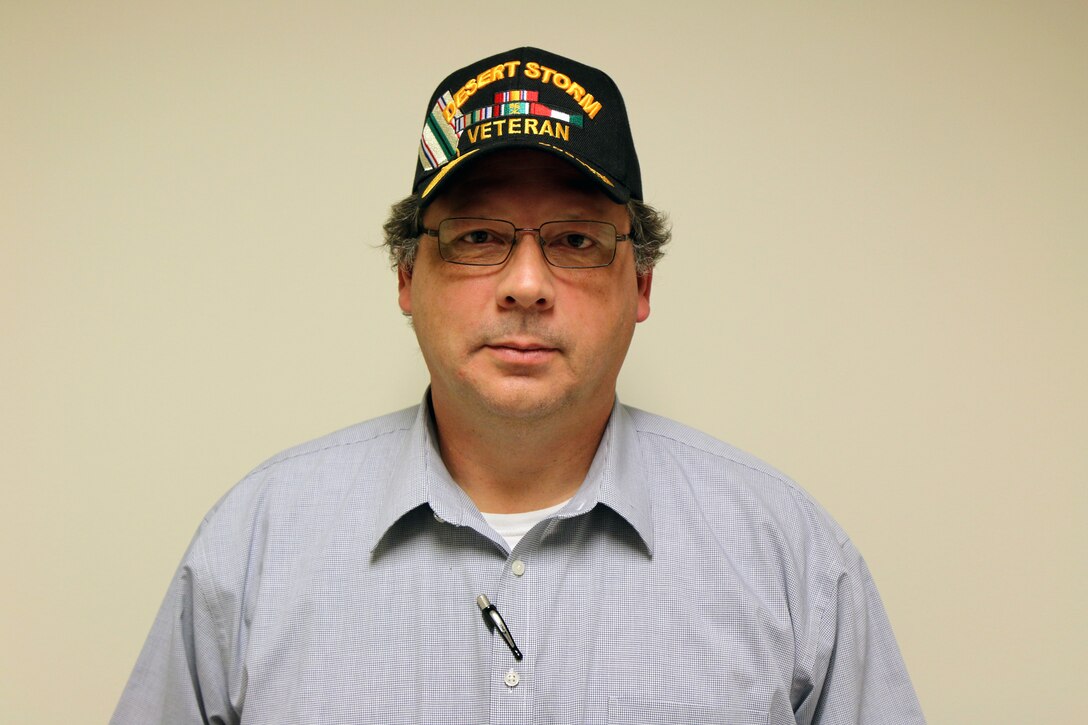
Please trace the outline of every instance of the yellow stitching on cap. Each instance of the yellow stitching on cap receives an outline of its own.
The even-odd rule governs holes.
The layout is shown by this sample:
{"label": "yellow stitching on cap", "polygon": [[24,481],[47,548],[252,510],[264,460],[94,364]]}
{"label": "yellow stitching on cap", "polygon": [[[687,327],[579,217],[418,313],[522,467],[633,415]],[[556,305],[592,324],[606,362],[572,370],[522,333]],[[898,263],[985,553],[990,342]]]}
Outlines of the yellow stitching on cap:
{"label": "yellow stitching on cap", "polygon": [[468,79],[463,86],[451,94],[453,99],[452,103],[448,104],[443,111],[447,122],[451,121],[455,114],[477,91],[493,82],[506,78],[513,78],[516,72],[516,68],[521,64],[520,60],[504,62],[480,72],[476,77]]}
{"label": "yellow stitching on cap", "polygon": [[457,164],[470,156],[480,149],[473,149],[451,161],[442,168],[429,183],[421,194],[421,199],[426,197],[437,183],[452,168]]}
{"label": "yellow stitching on cap", "polygon": [[528,61],[522,71],[524,77],[537,80],[544,84],[551,84],[563,91],[574,99],[590,119],[594,119],[597,114],[602,110],[602,104],[585,88],[563,73],[534,61]]}
{"label": "yellow stitching on cap", "polygon": [[465,131],[470,145],[485,140],[506,135],[524,135],[528,134],[548,136],[570,142],[570,126],[553,119],[544,119],[540,121],[534,118],[509,117],[490,120],[467,127]]}
{"label": "yellow stitching on cap", "polygon": [[580,164],[604,183],[613,188],[615,185],[611,180],[590,166],[579,157],[560,147],[542,141],[538,141],[539,145],[550,148],[561,153]]}

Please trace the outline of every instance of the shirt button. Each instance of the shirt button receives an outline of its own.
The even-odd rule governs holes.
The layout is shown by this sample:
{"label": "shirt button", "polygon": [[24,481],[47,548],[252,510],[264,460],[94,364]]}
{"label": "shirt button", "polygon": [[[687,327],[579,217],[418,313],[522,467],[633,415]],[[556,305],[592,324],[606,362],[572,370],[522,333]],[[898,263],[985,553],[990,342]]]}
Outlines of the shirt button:
{"label": "shirt button", "polygon": [[525,571],[525,563],[519,559],[512,562],[511,567],[512,571],[514,575],[519,577],[523,575]]}
{"label": "shirt button", "polygon": [[504,681],[507,686],[512,688],[517,686],[520,681],[520,677],[516,671],[511,669],[504,675]]}

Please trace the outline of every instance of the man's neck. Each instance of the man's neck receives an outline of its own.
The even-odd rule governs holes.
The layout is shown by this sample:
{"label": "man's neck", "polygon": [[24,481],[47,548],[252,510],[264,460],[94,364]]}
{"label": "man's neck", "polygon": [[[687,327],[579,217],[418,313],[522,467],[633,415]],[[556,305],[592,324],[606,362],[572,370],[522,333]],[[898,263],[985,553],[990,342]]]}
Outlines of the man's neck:
{"label": "man's neck", "polygon": [[494,420],[481,419],[478,415],[465,416],[464,411],[432,399],[440,453],[452,477],[482,511],[490,513],[516,513],[546,508],[571,498],[583,481],[595,455],[609,418],[612,406],[597,411],[551,417],[546,420],[511,419],[494,416]]}

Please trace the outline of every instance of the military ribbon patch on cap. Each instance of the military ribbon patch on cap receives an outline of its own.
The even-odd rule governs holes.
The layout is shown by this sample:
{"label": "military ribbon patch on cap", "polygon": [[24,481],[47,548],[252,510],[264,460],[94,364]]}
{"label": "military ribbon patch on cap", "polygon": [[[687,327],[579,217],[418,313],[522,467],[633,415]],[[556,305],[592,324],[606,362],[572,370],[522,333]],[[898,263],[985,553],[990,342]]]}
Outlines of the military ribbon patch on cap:
{"label": "military ribbon patch on cap", "polygon": [[[452,125],[445,120],[444,109],[453,101],[452,94],[448,92],[439,97],[427,118],[423,129],[419,157],[424,169],[429,171],[446,163],[457,155],[457,149],[459,141],[459,135]],[[458,108],[453,117],[455,121],[460,120],[463,115]]]}
{"label": "military ribbon patch on cap", "polygon": [[[519,89],[494,93],[493,104],[483,106],[464,114],[459,107],[453,109],[451,118],[447,123],[447,108],[454,99],[449,90],[439,97],[426,120],[422,135],[419,156],[424,169],[429,171],[441,166],[457,156],[461,136],[465,130],[477,124],[499,118],[513,116],[531,116],[563,122],[579,128],[583,127],[583,114],[570,113],[556,109],[539,102],[539,92]],[[510,127],[510,133],[531,133],[565,138],[569,135],[560,128],[554,128],[550,125],[542,126]],[[478,137],[470,132],[470,140],[474,143]]]}

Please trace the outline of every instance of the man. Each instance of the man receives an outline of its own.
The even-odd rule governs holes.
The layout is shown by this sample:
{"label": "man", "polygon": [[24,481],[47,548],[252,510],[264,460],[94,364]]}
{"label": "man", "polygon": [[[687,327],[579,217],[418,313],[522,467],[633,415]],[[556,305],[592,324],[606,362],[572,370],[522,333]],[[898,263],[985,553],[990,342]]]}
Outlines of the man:
{"label": "man", "polygon": [[614,386],[636,324],[648,317],[653,267],[669,234],[661,216],[643,203],[640,173],[620,92],[603,72],[538,49],[521,48],[474,63],[443,80],[428,105],[412,196],[395,206],[385,231],[398,274],[400,308],[410,317],[432,380],[421,405],[328,436],[273,457],[238,484],[206,518],[188,550],[115,715],[114,723],[897,723],[923,720],[876,590],[860,557],[839,527],[796,485],[754,458],[684,426],[616,403]]}

